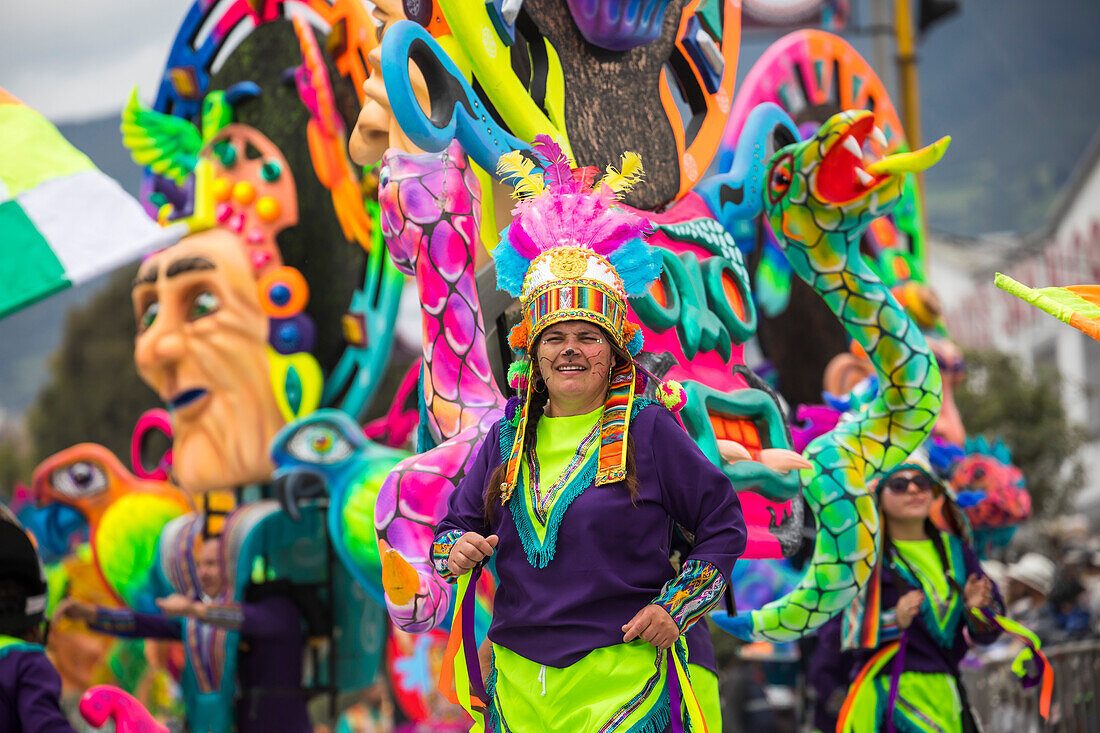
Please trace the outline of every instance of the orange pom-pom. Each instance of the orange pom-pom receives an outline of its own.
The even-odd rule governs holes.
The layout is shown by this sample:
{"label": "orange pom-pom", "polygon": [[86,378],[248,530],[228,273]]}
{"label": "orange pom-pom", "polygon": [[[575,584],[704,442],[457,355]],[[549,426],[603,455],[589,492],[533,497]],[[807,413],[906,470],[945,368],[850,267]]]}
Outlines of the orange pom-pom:
{"label": "orange pom-pom", "polygon": [[511,347],[514,351],[522,353],[526,352],[529,347],[529,327],[527,321],[523,320],[510,330],[508,340]]}

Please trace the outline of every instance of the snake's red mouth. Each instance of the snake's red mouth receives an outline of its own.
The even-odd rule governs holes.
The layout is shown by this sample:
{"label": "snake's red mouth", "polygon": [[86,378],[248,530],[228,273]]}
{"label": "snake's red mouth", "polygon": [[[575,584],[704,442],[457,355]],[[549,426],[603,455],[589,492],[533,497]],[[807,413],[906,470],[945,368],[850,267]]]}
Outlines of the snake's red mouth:
{"label": "snake's red mouth", "polygon": [[844,204],[860,198],[889,181],[890,174],[873,174],[866,169],[880,159],[865,144],[870,136],[881,148],[885,148],[885,139],[874,125],[874,117],[869,114],[854,121],[847,131],[839,136],[830,146],[819,164],[816,183],[817,193],[824,201],[835,204]]}

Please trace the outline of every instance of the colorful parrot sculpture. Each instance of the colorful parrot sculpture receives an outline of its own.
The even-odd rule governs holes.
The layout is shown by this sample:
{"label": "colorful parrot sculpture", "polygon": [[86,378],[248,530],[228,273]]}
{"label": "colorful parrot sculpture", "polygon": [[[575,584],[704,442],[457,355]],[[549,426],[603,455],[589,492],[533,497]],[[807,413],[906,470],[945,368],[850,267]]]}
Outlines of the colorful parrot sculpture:
{"label": "colorful parrot sculpture", "polygon": [[96,568],[117,599],[133,609],[155,611],[149,580],[157,555],[157,545],[161,530],[169,521],[194,509],[188,495],[166,481],[139,479],[127,470],[112,452],[98,444],[82,443],[61,451],[43,461],[34,471],[32,489],[40,506],[58,503],[71,507],[83,516],[89,527],[89,539]]}

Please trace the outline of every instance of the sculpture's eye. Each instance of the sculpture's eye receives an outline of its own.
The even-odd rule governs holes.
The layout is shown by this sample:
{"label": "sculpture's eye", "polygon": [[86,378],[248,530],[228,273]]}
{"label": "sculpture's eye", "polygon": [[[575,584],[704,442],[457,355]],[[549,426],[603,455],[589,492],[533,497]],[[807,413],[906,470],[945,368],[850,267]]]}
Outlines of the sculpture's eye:
{"label": "sculpture's eye", "polygon": [[771,203],[775,204],[786,194],[789,189],[793,179],[792,168],[792,159],[790,155],[786,155],[774,163],[769,173],[768,184],[768,196]]}
{"label": "sculpture's eye", "polygon": [[52,472],[50,482],[54,489],[63,494],[71,497],[78,498],[98,493],[107,488],[108,481],[105,473],[101,467],[94,463],[87,461],[81,461],[64,468],[60,468]]}
{"label": "sculpture's eye", "polygon": [[287,442],[287,451],[296,459],[311,463],[332,464],[343,460],[350,456],[353,451],[353,444],[334,426],[322,424],[305,425],[294,433]]}

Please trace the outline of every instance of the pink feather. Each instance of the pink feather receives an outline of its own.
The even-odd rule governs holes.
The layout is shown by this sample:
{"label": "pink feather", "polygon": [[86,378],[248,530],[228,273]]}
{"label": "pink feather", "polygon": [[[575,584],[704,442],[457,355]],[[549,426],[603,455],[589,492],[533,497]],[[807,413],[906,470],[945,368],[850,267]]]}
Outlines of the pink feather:
{"label": "pink feather", "polygon": [[595,194],[574,192],[568,186],[547,190],[542,196],[522,201],[516,206],[509,236],[511,243],[518,253],[532,260],[540,253],[559,246],[572,245],[586,248],[606,257],[625,243],[643,236],[649,228],[648,221],[616,206],[613,192],[602,190]]}
{"label": "pink feather", "polygon": [[537,157],[544,162],[543,177],[549,187],[558,187],[573,181],[571,162],[559,145],[549,135],[539,134],[534,139],[532,147]]}

